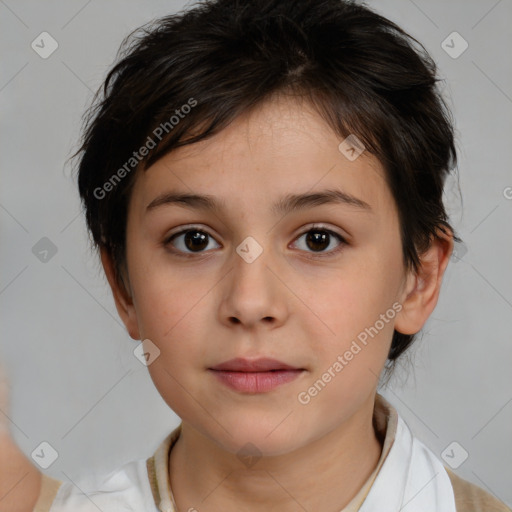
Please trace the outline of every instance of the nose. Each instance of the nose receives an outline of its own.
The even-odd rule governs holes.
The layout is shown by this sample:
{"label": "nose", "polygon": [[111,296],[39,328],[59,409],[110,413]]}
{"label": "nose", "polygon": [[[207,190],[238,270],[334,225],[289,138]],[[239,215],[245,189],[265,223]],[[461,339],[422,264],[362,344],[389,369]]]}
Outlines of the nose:
{"label": "nose", "polygon": [[278,264],[270,253],[270,249],[258,244],[257,247],[250,239],[248,244],[241,244],[233,254],[231,260],[231,269],[225,279],[219,310],[221,322],[229,326],[240,325],[253,330],[259,325],[275,328],[284,323],[288,314],[287,295],[287,289],[278,276]]}

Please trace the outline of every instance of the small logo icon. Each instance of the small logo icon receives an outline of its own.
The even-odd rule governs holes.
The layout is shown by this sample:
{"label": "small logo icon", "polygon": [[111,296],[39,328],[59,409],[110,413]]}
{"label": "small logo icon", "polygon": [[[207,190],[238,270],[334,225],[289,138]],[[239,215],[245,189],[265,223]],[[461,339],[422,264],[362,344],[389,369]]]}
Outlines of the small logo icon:
{"label": "small logo icon", "polygon": [[261,451],[254,444],[249,442],[244,445],[237,453],[237,456],[242,463],[248,468],[250,468],[255,465],[262,455]]}
{"label": "small logo icon", "polygon": [[32,41],[31,46],[32,48],[41,58],[46,59],[50,57],[58,47],[58,43],[49,33],[44,31],[40,34]]}
{"label": "small logo icon", "polygon": [[58,250],[56,245],[47,237],[42,237],[32,248],[32,253],[43,263],[47,263],[56,254]]}
{"label": "small logo icon", "polygon": [[454,31],[447,36],[445,40],[441,44],[442,49],[452,58],[456,59],[462,55],[467,49],[469,45],[468,43],[458,32]]}
{"label": "small logo icon", "polygon": [[48,469],[58,457],[58,452],[47,441],[43,441],[35,448],[31,454],[32,459],[43,469]]}
{"label": "small logo icon", "polygon": [[361,140],[354,134],[351,134],[341,142],[338,147],[339,150],[348,160],[353,161],[357,159],[364,151],[365,147]]}
{"label": "small logo icon", "polygon": [[236,248],[236,252],[248,263],[252,263],[260,256],[263,251],[263,249],[259,244],[253,237],[249,236],[250,237],[245,238],[241,244]]}
{"label": "small logo icon", "polygon": [[458,443],[458,442],[454,441],[449,444],[441,454],[442,459],[453,469],[457,469],[459,467],[465,462],[469,455],[467,451]]}
{"label": "small logo icon", "polygon": [[135,356],[144,366],[148,366],[158,358],[160,354],[159,348],[149,339],[144,339],[141,343],[137,345],[133,352]]}

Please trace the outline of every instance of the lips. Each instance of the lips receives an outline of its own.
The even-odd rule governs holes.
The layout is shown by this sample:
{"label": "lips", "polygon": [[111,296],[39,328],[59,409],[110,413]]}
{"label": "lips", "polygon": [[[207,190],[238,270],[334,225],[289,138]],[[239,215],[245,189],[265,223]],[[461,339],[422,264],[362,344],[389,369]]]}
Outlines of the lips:
{"label": "lips", "polygon": [[254,360],[249,360],[241,358],[236,358],[215,366],[209,369],[218,380],[229,388],[239,392],[255,394],[269,392],[282,385],[294,380],[306,371],[305,369],[291,366],[277,360],[268,358],[262,358]]}
{"label": "lips", "polygon": [[282,370],[298,370],[302,368],[293,367],[277,360],[268,358],[262,358],[254,360],[250,360],[241,358],[236,358],[210,368],[213,370],[240,372],[264,372]]}

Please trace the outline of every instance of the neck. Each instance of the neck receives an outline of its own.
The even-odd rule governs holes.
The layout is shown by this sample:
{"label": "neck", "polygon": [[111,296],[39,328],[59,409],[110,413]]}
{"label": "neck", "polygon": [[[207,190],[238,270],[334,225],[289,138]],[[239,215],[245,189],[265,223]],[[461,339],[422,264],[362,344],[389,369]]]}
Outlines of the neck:
{"label": "neck", "polygon": [[378,464],[382,449],[373,427],[373,416],[374,394],[363,407],[353,416],[323,437],[290,453],[271,457],[262,457],[251,467],[243,469],[237,456],[224,450],[186,423],[182,423],[182,433],[171,451],[169,463],[173,493],[179,512],[197,509],[201,512],[250,510],[255,512],[273,510],[288,512],[300,510],[340,511],[351,501],[367,480]]}

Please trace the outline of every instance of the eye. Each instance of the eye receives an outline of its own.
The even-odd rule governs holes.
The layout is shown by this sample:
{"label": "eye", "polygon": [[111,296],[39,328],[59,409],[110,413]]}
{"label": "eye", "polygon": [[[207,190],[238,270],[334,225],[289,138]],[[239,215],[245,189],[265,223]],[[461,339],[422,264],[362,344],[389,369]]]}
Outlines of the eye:
{"label": "eye", "polygon": [[202,254],[206,248],[208,248],[210,242],[214,241],[213,237],[207,232],[201,229],[194,227],[190,227],[172,235],[164,240],[164,246],[173,246],[172,252],[177,253],[185,253],[183,255],[187,257],[195,253]]}
{"label": "eye", "polygon": [[[210,243],[215,241],[212,235],[198,227],[189,227],[171,235],[164,240],[163,244],[165,247],[172,246],[171,251],[180,256],[190,257],[194,254],[204,254],[209,247]],[[329,229],[319,226],[314,226],[309,229],[298,236],[295,240],[299,240],[305,236],[304,242],[306,246],[298,247],[304,250],[312,250],[314,257],[326,257],[339,252],[347,242],[341,235]],[[334,236],[338,241],[338,245],[334,250],[326,251],[332,244]]]}
{"label": "eye", "polygon": [[[299,240],[305,236],[304,242],[301,247],[305,250],[311,249],[315,257],[326,257],[338,253],[347,243],[343,237],[337,233],[321,226],[314,226],[301,234],[296,240]],[[332,245],[333,237],[335,237],[339,242],[338,246],[333,250],[325,251],[325,249]]]}

